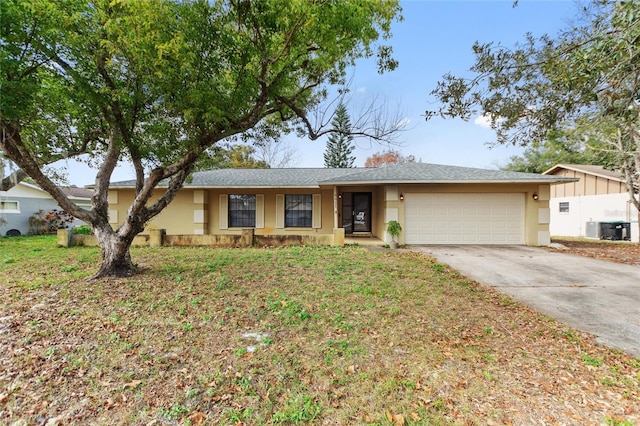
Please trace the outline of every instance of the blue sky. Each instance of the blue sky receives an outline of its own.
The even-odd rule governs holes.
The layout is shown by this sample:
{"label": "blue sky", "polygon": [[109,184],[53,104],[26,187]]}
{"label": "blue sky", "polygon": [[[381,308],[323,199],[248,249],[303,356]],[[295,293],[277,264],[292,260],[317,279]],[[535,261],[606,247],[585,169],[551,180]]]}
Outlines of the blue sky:
{"label": "blue sky", "polygon": [[[508,46],[523,40],[527,31],[538,37],[545,33],[555,35],[560,30],[569,26],[578,6],[571,0],[562,1],[522,0],[514,9],[512,1],[402,0],[404,21],[393,25],[393,37],[389,42],[394,46],[394,56],[399,62],[399,66],[394,72],[378,75],[374,61],[360,61],[353,71],[351,107],[356,110],[376,96],[387,103],[389,109],[402,111],[409,122],[409,130],[398,138],[402,145],[394,148],[406,155],[413,155],[423,162],[495,169],[505,164],[511,156],[520,153],[522,149],[502,146],[489,149],[485,143],[495,140],[494,132],[471,121],[433,119],[426,123],[422,115],[425,110],[435,108],[428,94],[444,74],[451,72],[456,75],[470,75],[467,69],[475,63],[471,48],[475,41],[499,43]],[[296,150],[296,167],[324,167],[325,140],[310,141],[287,137],[287,143]],[[80,186],[93,183],[95,171],[69,161],[68,166],[69,183]],[[355,151],[357,166],[363,166],[367,157],[388,147],[360,140]],[[119,167],[114,174],[112,180],[130,179],[134,176],[129,167]]]}
{"label": "blue sky", "polygon": [[[546,33],[555,35],[561,29],[568,28],[577,6],[573,1],[521,1],[515,9],[511,0],[497,1],[413,0],[402,2],[404,21],[394,25],[392,43],[396,57],[400,63],[398,70],[379,76],[372,63],[361,63],[356,67],[353,85],[356,91],[354,101],[376,95],[387,100],[391,109],[398,105],[410,121],[410,130],[399,136],[404,145],[398,148],[405,155],[411,154],[424,162],[486,168],[497,168],[506,163],[511,155],[519,154],[521,149],[501,146],[489,149],[485,142],[496,140],[494,132],[471,121],[447,120],[436,117],[427,122],[422,115],[425,110],[436,108],[429,93],[445,73],[451,72],[455,75],[471,75],[468,70],[475,63],[471,48],[475,41],[500,43],[507,46],[523,40],[527,31],[537,36]],[[300,142],[311,145],[309,150],[305,146],[301,166],[323,166],[322,151],[324,142]],[[356,165],[362,166],[367,156],[386,148],[358,141]]]}

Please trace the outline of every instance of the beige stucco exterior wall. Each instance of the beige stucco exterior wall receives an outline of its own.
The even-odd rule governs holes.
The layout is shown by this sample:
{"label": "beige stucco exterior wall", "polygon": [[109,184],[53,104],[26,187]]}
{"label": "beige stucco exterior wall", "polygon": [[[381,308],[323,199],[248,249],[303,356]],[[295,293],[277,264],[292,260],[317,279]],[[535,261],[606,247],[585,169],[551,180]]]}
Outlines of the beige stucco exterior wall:
{"label": "beige stucco exterior wall", "polygon": [[[148,224],[145,230],[154,229],[166,229],[167,233],[176,234],[193,234],[195,229],[194,224],[194,212],[195,208],[194,197],[194,191],[189,189],[183,189],[177,193],[175,198],[170,205],[166,208]],[[130,189],[111,189],[109,192],[109,210],[110,222],[112,226],[121,224],[126,217],[127,211],[134,199],[134,190]],[[164,192],[164,190],[154,190],[150,204],[159,198]]]}
{"label": "beige stucco exterior wall", "polygon": [[[197,189],[185,188],[180,190],[173,202],[147,226],[147,230],[155,228],[166,229],[167,235],[238,235],[242,232],[241,228],[220,229],[219,210],[220,194],[262,194],[264,198],[264,227],[255,229],[255,235],[322,235],[333,236],[334,222],[334,187],[317,189],[264,189],[254,190],[228,189],[224,190],[212,189]],[[549,201],[551,193],[549,184],[423,184],[418,185],[400,184],[396,185],[366,186],[352,186],[338,187],[336,192],[372,192],[372,236],[385,240],[386,224],[389,220],[397,219],[404,228],[404,202],[400,199],[402,194],[418,192],[433,193],[523,193],[525,201],[525,243],[529,245],[544,245],[549,243]],[[321,223],[319,228],[276,228],[276,194],[319,194],[321,198]],[[133,190],[127,189],[112,190],[110,192],[110,220],[114,226],[123,222],[127,209],[133,200]],[[339,204],[338,209],[338,227],[342,227],[342,212]],[[404,244],[404,233],[400,234],[400,243]],[[154,200],[163,192],[159,190],[154,195]],[[538,194],[538,200],[534,200],[533,193]]]}
{"label": "beige stucco exterior wall", "polygon": [[551,186],[551,198],[581,196],[594,195],[615,194],[627,192],[625,183],[603,177],[596,176],[573,170],[561,169],[552,175],[570,178],[576,178],[580,180],[576,182],[570,182]]}
{"label": "beige stucco exterior wall", "polygon": [[[236,228],[220,229],[219,213],[220,209],[220,195],[225,194],[260,194],[264,195],[264,227],[255,229],[255,235],[294,235],[333,234],[334,221],[333,212],[333,188],[322,189],[315,188],[311,189],[253,189],[209,190],[209,234],[236,234],[241,232],[240,228]],[[321,228],[277,228],[276,223],[276,194],[312,194],[310,195],[319,194],[321,197]]]}
{"label": "beige stucco exterior wall", "polygon": [[[193,234],[232,235],[241,234],[242,228],[220,229],[219,208],[221,194],[262,194],[264,198],[264,227],[255,229],[255,235],[311,235],[322,234],[333,235],[334,220],[333,213],[333,189],[253,189],[227,189],[223,190],[182,188],[178,193],[173,201],[156,217],[149,223],[146,230],[155,228],[166,229],[167,235],[189,235]],[[276,228],[276,194],[319,194],[321,198],[321,219],[320,228]],[[110,192],[110,217],[113,225],[121,224],[126,216],[127,209],[133,200],[133,190],[129,189],[112,190]],[[163,192],[159,190],[153,193],[152,201],[158,198]]]}

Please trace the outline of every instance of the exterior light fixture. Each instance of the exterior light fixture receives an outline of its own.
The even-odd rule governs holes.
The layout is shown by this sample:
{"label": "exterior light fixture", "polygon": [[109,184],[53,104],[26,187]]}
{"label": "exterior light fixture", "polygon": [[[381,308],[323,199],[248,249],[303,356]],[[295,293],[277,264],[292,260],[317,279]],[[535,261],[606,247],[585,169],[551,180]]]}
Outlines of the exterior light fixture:
{"label": "exterior light fixture", "polygon": [[342,194],[340,194],[342,193],[338,194],[338,199],[342,199]]}
{"label": "exterior light fixture", "polygon": [[534,192],[532,195],[532,197],[536,202],[539,198],[539,197],[537,193],[538,192]]}
{"label": "exterior light fixture", "polygon": [[402,201],[404,201],[404,194],[402,193],[400,193],[399,199]]}

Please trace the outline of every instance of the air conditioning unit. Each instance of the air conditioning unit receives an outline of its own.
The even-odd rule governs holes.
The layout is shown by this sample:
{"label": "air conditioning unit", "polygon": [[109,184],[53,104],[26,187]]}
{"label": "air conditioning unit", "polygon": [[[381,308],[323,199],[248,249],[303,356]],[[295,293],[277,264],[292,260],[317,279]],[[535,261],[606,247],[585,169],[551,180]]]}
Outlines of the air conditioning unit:
{"label": "air conditioning unit", "polygon": [[585,236],[586,238],[590,238],[599,239],[601,234],[600,233],[601,228],[599,222],[589,221],[590,222],[586,222],[585,231]]}

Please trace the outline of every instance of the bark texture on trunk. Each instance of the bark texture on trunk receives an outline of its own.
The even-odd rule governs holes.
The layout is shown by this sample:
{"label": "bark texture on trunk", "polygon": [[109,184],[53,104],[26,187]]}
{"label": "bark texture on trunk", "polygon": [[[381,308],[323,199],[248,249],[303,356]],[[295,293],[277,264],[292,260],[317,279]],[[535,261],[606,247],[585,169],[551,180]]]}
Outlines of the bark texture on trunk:
{"label": "bark texture on trunk", "polygon": [[136,271],[137,267],[133,264],[130,253],[131,240],[119,237],[116,233],[105,233],[95,232],[102,250],[102,264],[98,272],[89,279],[94,280],[106,277],[131,277]]}

